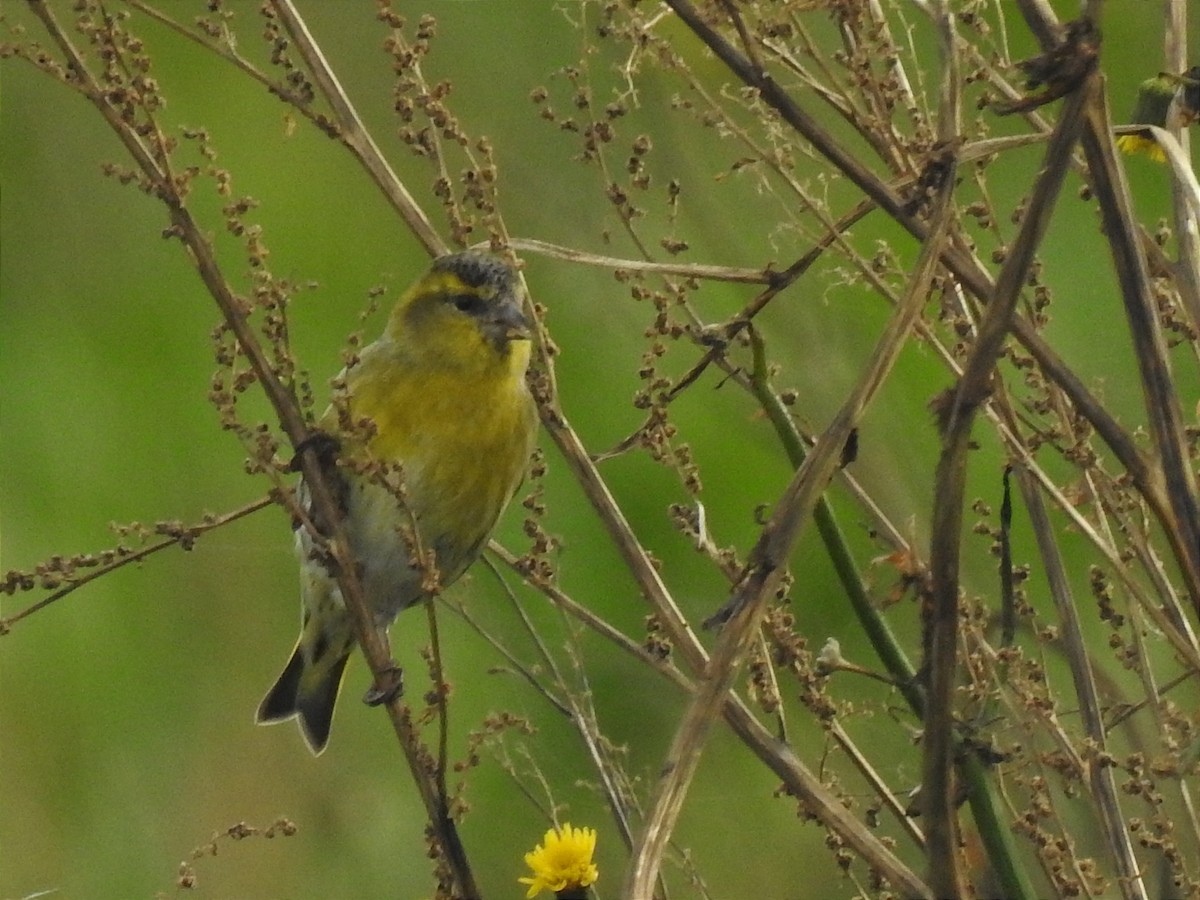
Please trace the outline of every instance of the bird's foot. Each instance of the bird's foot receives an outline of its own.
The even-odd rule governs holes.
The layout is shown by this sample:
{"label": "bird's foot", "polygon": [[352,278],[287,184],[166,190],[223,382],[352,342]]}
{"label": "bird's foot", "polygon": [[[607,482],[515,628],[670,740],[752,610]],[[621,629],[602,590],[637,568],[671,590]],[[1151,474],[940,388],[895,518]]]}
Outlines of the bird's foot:
{"label": "bird's foot", "polygon": [[377,706],[386,704],[400,696],[403,692],[403,672],[401,667],[394,662],[389,668],[377,676],[376,683],[364,694],[363,701],[367,706]]}
{"label": "bird's foot", "polygon": [[301,458],[306,451],[311,450],[315,452],[322,468],[327,468],[335,459],[340,448],[340,442],[338,438],[327,432],[314,430],[296,446],[294,454],[288,466],[291,472],[300,472],[302,465]]}

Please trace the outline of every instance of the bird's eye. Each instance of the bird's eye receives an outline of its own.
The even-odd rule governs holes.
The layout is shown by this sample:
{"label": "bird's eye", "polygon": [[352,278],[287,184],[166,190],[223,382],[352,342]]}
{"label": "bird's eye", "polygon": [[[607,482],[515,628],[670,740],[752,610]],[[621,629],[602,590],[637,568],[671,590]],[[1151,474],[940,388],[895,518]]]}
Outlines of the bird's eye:
{"label": "bird's eye", "polygon": [[483,307],[483,300],[476,294],[461,293],[452,295],[449,299],[452,304],[460,311],[469,314],[477,312]]}

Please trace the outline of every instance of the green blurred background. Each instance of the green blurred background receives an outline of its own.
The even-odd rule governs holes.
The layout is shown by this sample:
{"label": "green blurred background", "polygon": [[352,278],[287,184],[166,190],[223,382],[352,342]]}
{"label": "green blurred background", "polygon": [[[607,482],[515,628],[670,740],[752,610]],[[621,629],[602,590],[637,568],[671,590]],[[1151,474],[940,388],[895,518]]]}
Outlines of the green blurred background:
{"label": "green blurred background", "polygon": [[[289,652],[298,619],[296,577],[286,516],[272,508],[200,540],[190,554],[174,549],[107,577],[19,624],[0,643],[0,897],[140,897],[173,892],[177,866],[197,846],[239,821],[265,827],[282,814],[300,826],[293,838],[222,843],[218,856],[197,862],[198,897],[427,897],[422,815],[383,717],[355,702],[367,679],[355,664],[328,753],[313,760],[292,727],[255,728],[252,711]],[[220,428],[205,395],[214,366],[209,335],[219,316],[177,243],[158,237],[166,218],[158,203],[99,174],[102,162],[125,162],[119,144],[84,100],[19,60],[4,63],[0,134],[0,569],[29,568],[48,556],[98,550],[116,543],[107,524],[196,519],[254,500],[266,486],[242,473],[243,448]],[[294,347],[320,393],[375,284],[395,295],[425,264],[420,249],[348,156],[229,66],[142,16],[134,16],[169,102],[164,122],[207,127],[239,194],[254,195],[275,274],[307,284],[290,309]],[[499,196],[510,233],[619,256],[637,255],[603,198],[599,170],[576,162],[578,139],[539,119],[529,91],[545,84],[559,113],[572,114],[563,68],[586,58],[599,107],[624,85],[618,68],[628,49],[573,24],[597,9],[574,4],[451,2],[402,3],[406,15],[435,14],[440,24],[426,76],[454,81],[449,103],[472,134],[490,136],[500,168]],[[718,728],[677,833],[715,897],[819,897],[848,893],[815,825],[800,825],[791,801],[770,798],[776,780]],[[742,150],[668,108],[679,84],[649,70],[610,154],[618,171],[640,129],[653,134],[650,244],[662,234],[666,180],[677,177],[684,192],[675,232],[693,246],[683,260],[752,267],[789,262],[809,246],[787,230],[772,232],[777,203],[728,172]],[[527,277],[557,342],[564,410],[594,452],[614,445],[642,422],[631,402],[651,306],[635,304],[608,272],[527,255]],[[530,785],[527,746],[571,821],[600,829],[600,896],[616,896],[625,855],[594,789],[586,757],[571,727],[516,677],[492,671],[501,659],[458,618],[441,618],[454,694],[454,749],[491,711],[529,716],[540,732],[508,745]],[[800,418],[820,429],[854,380],[888,313],[873,296],[835,281],[826,265],[785,294],[762,322],[782,383],[798,388]],[[1049,281],[1060,288],[1049,336],[1131,424],[1142,420],[1139,391],[1092,208],[1072,198],[1070,184],[1044,254]],[[791,472],[750,400],[709,374],[674,409],[702,469],[709,522],[717,541],[746,551],[755,537],[754,507],[775,499]],[[950,381],[930,352],[912,348],[865,423],[856,474],[894,519],[924,542],[937,440],[924,404]],[[434,216],[428,168],[395,140],[389,65],[370,3],[301,2],[325,52],[398,172]],[[580,639],[601,723],[647,795],[682,706],[680,695],[588,634]],[[670,525],[666,505],[689,500],[672,472],[637,454],[606,463],[601,470],[686,611],[699,621],[723,600],[723,582]],[[548,527],[562,539],[561,576],[565,590],[636,635],[646,610],[603,532],[546,440]],[[486,896],[518,896],[521,855],[538,841],[547,823],[487,755],[471,778],[464,837]],[[799,625],[815,647],[832,634],[850,659],[873,664],[813,535],[805,534],[794,560]],[[1118,118],[1132,102],[1134,84],[1160,67],[1157,3],[1123,0],[1109,4],[1105,61]],[[838,695],[875,704],[847,726],[867,747],[896,747],[886,779],[914,785],[920,767],[877,687],[843,683]],[[527,660],[532,649],[495,579],[480,566],[453,591]],[[1040,150],[1018,151],[991,176],[999,207],[1010,210],[1032,179]],[[1167,210],[1164,171],[1138,159],[1128,164],[1140,206],[1149,222]],[[754,289],[711,283],[696,294],[701,315],[715,322],[746,303]],[[406,616],[392,634],[416,686],[424,622]],[[882,551],[864,535],[863,516],[836,492],[833,496],[862,565]],[[976,493],[996,501],[1000,455],[989,443],[973,462]],[[563,623],[532,593],[518,592],[556,650],[566,639]],[[791,733],[810,765],[820,766],[826,739],[799,715]],[[245,261],[230,238],[216,235],[229,277],[245,284]],[[992,584],[986,542],[968,539],[978,590]],[[237,4],[243,47],[257,41],[256,3]],[[194,200],[205,227],[221,231],[218,202],[202,189]],[[525,545],[518,512],[505,520],[499,538],[519,552]],[[897,627],[915,649],[914,610],[907,603],[894,614]],[[879,219],[857,230],[864,248],[876,232],[913,251]],[[679,344],[661,367],[683,372],[696,352]],[[204,11],[201,2],[164,4],[183,22]],[[1010,23],[1014,58],[1032,48],[1017,23]],[[880,595],[891,585],[888,571],[870,570]],[[27,22],[21,3],[7,0],[4,15]],[[679,897],[692,895],[678,869],[671,872]],[[29,601],[4,597],[4,616]]]}

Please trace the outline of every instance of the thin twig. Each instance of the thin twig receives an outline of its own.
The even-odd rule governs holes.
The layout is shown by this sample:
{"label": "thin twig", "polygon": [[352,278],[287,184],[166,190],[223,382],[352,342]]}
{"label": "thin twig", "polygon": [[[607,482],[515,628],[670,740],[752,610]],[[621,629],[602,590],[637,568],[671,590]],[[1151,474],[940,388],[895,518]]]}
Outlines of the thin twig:
{"label": "thin twig", "polygon": [[0,619],[0,636],[9,633],[12,625],[65,597],[89,583],[129,564],[139,562],[160,551],[182,544],[190,545],[195,538],[209,531],[220,528],[259,510],[279,503],[276,497],[268,495],[237,509],[221,515],[208,518],[194,525],[182,526],[178,531],[165,539],[138,549],[119,553],[109,562],[89,570],[87,574],[74,579],[68,584],[11,616]]}
{"label": "thin twig", "polygon": [[447,245],[433,227],[423,210],[394,172],[365,127],[295,6],[292,0],[271,0],[272,4],[316,81],[316,85],[334,112],[341,140],[349,147],[411,231],[432,257],[447,253]]}
{"label": "thin twig", "polygon": [[[1018,479],[1061,626],[1085,732],[1090,742],[1090,752],[1100,754],[1106,753],[1106,730],[1089,652],[1064,564],[1042,496],[1026,473],[1018,471]],[[1100,819],[1120,876],[1118,880],[1126,897],[1144,900],[1148,897],[1120,804],[1115,773],[1111,767],[1093,763],[1085,767],[1100,813]]]}
{"label": "thin twig", "polygon": [[[1167,152],[1172,168],[1172,198],[1175,236],[1178,248],[1178,259],[1173,267],[1179,292],[1194,327],[1200,328],[1200,211],[1197,207],[1198,193],[1195,175],[1190,164],[1190,136],[1187,129],[1169,116],[1168,123],[1172,134],[1179,145],[1179,153]],[[1189,69],[1187,9],[1187,0],[1168,0],[1164,4],[1164,72],[1181,73]]]}
{"label": "thin twig", "polygon": [[701,264],[679,263],[662,263],[644,260],[610,257],[530,238],[513,237],[507,240],[508,246],[512,249],[560,260],[614,270],[664,276],[672,276],[733,283],[774,284],[782,278],[780,274],[769,269],[759,270]]}

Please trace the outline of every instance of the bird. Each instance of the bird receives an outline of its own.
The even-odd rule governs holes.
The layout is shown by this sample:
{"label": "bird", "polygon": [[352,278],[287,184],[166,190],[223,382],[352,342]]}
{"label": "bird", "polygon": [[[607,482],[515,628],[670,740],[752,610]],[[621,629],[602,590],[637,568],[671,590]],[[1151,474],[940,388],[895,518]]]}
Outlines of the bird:
{"label": "bird", "polygon": [[[1186,127],[1200,118],[1200,66],[1194,66],[1180,75],[1164,72],[1142,82],[1139,86],[1130,124],[1136,125],[1173,126]],[[1116,137],[1116,145],[1127,154],[1144,153],[1157,162],[1165,162],[1166,154],[1148,132],[1132,132]],[[1172,102],[1176,100],[1175,118],[1168,123]]]}
{"label": "bird", "polygon": [[[450,586],[478,558],[499,518],[523,480],[535,444],[537,411],[525,378],[531,355],[531,323],[523,309],[514,268],[490,252],[467,250],[438,257],[424,275],[398,299],[381,337],[366,346],[341,374],[346,399],[340,414],[334,403],[318,422],[318,433],[329,436],[341,460],[370,460],[366,465],[339,465],[337,492],[344,516],[344,529],[376,627],[387,629],[402,610],[429,598],[431,582],[414,556],[414,540],[432,553],[439,587]],[[296,523],[294,541],[301,577],[301,632],[289,661],[257,710],[256,721],[265,725],[297,718],[303,738],[315,756],[326,748],[346,664],[357,642],[336,578],[330,573],[308,528]],[[389,488],[378,475],[380,465],[400,471],[404,489]],[[308,491],[302,480],[296,495],[302,507],[308,507]]]}

